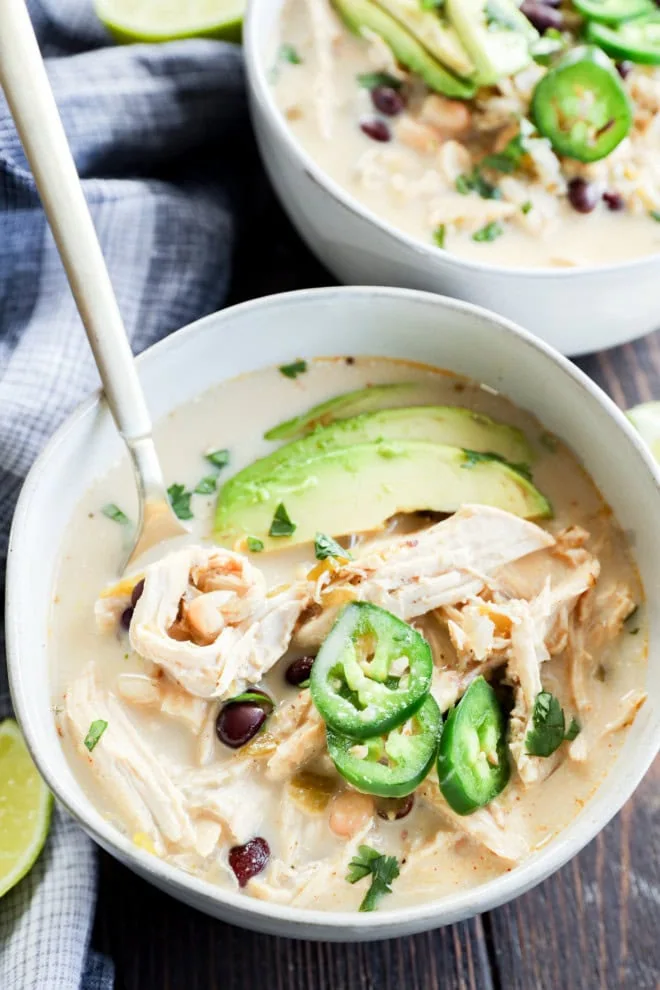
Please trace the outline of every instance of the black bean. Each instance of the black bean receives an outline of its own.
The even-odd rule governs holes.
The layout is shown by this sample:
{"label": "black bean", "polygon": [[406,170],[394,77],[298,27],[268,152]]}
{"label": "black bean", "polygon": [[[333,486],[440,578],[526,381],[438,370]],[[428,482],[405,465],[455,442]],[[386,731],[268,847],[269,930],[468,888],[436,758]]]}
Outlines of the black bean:
{"label": "black bean", "polygon": [[380,818],[390,822],[400,820],[407,816],[412,810],[414,805],[414,795],[411,794],[404,798],[398,799],[383,799],[378,802],[377,812]]}
{"label": "black bean", "polygon": [[552,6],[539,0],[524,0],[519,9],[542,35],[548,29],[562,30],[564,24],[563,14]]}
{"label": "black bean", "polygon": [[255,837],[243,845],[235,846],[230,849],[228,856],[229,864],[237,879],[240,887],[244,887],[250,879],[264,870],[270,857],[270,849],[266,840],[261,837]]}
{"label": "black bean", "polygon": [[262,705],[256,702],[231,702],[223,707],[218,715],[216,722],[216,733],[220,741],[230,748],[237,749],[247,744],[261,728],[266,720],[268,714]]}
{"label": "black bean", "polygon": [[600,193],[597,186],[580,177],[570,180],[568,187],[568,199],[575,210],[582,213],[588,213],[594,210],[600,198]]}
{"label": "black bean", "polygon": [[603,199],[610,211],[620,211],[625,209],[625,202],[621,194],[615,191],[607,191],[603,193]]}
{"label": "black bean", "polygon": [[376,86],[371,92],[371,99],[375,108],[386,116],[395,116],[403,110],[405,105],[405,101],[403,96],[399,91],[392,87],[388,86]]}
{"label": "black bean", "polygon": [[376,141],[381,142],[386,142],[390,140],[391,136],[389,128],[385,122],[376,118],[366,118],[360,121],[360,128],[367,136]]}
{"label": "black bean", "polygon": [[133,607],[129,606],[123,611],[120,619],[121,625],[125,630],[129,630],[134,611]]}
{"label": "black bean", "polygon": [[616,67],[618,72],[622,79],[626,79],[634,68],[634,63],[628,60],[623,60],[616,63]]}
{"label": "black bean", "polygon": [[299,686],[309,679],[315,658],[311,656],[302,656],[292,661],[287,668],[285,675],[286,681],[293,686]]}
{"label": "black bean", "polygon": [[134,608],[142,595],[144,588],[145,582],[144,578],[137,582],[137,583],[134,587],[131,594],[131,604]]}

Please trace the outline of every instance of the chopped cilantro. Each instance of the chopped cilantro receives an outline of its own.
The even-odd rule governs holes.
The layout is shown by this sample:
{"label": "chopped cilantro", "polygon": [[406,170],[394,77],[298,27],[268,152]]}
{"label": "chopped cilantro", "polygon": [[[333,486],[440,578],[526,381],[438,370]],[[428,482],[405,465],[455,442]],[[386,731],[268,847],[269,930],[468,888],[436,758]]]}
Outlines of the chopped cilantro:
{"label": "chopped cilantro", "polygon": [[348,560],[352,559],[352,555],[331,537],[318,531],[315,537],[315,555],[317,560],[324,560],[330,557]]}
{"label": "chopped cilantro", "polygon": [[571,721],[567,730],[564,737],[565,741],[573,741],[581,731],[581,728],[579,723],[575,717],[572,717]]}
{"label": "chopped cilantro", "polygon": [[303,61],[294,46],[289,43],[284,43],[280,45],[278,56],[279,61],[287,62],[293,65],[300,65]]}
{"label": "chopped cilantro", "polygon": [[458,176],[455,182],[455,188],[461,195],[466,195],[474,191],[482,198],[487,199],[501,199],[501,192],[497,187],[483,178],[483,177],[476,166],[471,173],[464,173]]}
{"label": "chopped cilantro", "polygon": [[104,515],[110,519],[120,524],[125,525],[130,521],[127,515],[114,503],[109,503],[104,505],[101,510]]}
{"label": "chopped cilantro", "polygon": [[656,210],[652,210],[649,214],[650,217],[657,222],[660,222],[660,211]]}
{"label": "chopped cilantro", "polygon": [[207,452],[204,456],[206,460],[216,467],[219,468],[225,467],[229,462],[230,457],[228,449],[219,449]]}
{"label": "chopped cilantro", "polygon": [[434,243],[440,248],[445,248],[446,228],[446,224],[439,224],[436,228],[433,233],[433,237]]}
{"label": "chopped cilantro", "polygon": [[291,520],[283,503],[279,503],[275,511],[274,516],[269,531],[270,537],[286,537],[290,536],[294,533],[296,526]]}
{"label": "chopped cilantro", "polygon": [[521,205],[521,212],[526,215],[533,209],[533,205],[531,201],[528,200]]}
{"label": "chopped cilantro", "polygon": [[398,862],[394,856],[387,856],[366,845],[361,845],[358,850],[358,854],[351,860],[346,878],[347,882],[354,884],[371,875],[371,883],[369,889],[361,902],[359,910],[363,912],[371,911],[375,909],[380,898],[391,891],[391,884],[400,874]]}
{"label": "chopped cilantro", "polygon": [[510,140],[501,152],[488,155],[481,161],[480,165],[491,168],[497,171],[508,174],[514,171],[520,164],[526,152],[521,134],[518,134]]}
{"label": "chopped cilantro", "polygon": [[419,0],[421,9],[433,11],[442,9],[445,5],[445,0]]}
{"label": "chopped cilantro", "polygon": [[87,734],[84,740],[84,745],[91,753],[98,743],[101,737],[107,728],[109,723],[105,720],[99,719],[92,722],[90,726]]}
{"label": "chopped cilantro", "polygon": [[206,495],[211,494],[216,491],[217,483],[216,475],[209,475],[202,478],[198,483],[194,490],[194,493]]}
{"label": "chopped cilantro", "polygon": [[190,508],[190,501],[192,493],[186,490],[184,485],[174,483],[168,489],[168,495],[174,512],[180,520],[188,520],[193,518],[193,514]]}
{"label": "chopped cilantro", "polygon": [[285,376],[294,380],[298,375],[307,371],[307,362],[303,360],[299,360],[290,364],[279,367],[279,371]]}
{"label": "chopped cilantro", "polygon": [[477,231],[472,236],[472,240],[478,243],[488,243],[493,241],[504,234],[504,229],[500,223],[496,221],[492,221]]}
{"label": "chopped cilantro", "polygon": [[360,87],[372,90],[378,87],[385,87],[397,89],[401,88],[402,84],[401,80],[386,72],[378,72],[377,71],[358,74],[357,81]]}
{"label": "chopped cilantro", "polygon": [[246,540],[247,548],[251,553],[257,553],[263,551],[264,547],[263,541],[257,538],[252,536],[248,536]]}
{"label": "chopped cilantro", "polygon": [[575,738],[581,729],[578,723],[573,717],[567,731],[564,712],[558,699],[548,691],[542,691],[536,696],[532,719],[533,727],[527,734],[525,741],[526,752],[531,755],[543,757],[548,757],[557,750],[564,740],[571,740]]}

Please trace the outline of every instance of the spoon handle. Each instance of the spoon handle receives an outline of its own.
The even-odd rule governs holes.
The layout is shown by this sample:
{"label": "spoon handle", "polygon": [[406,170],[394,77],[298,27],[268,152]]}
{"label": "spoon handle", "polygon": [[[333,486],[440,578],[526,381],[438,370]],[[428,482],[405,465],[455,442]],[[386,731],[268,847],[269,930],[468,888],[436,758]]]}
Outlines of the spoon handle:
{"label": "spoon handle", "polygon": [[3,88],[27,157],[100,373],[107,402],[120,432],[130,446],[151,433],[151,421],[129,343],[92,220],[61,121],[24,0],[0,0],[0,84]]}

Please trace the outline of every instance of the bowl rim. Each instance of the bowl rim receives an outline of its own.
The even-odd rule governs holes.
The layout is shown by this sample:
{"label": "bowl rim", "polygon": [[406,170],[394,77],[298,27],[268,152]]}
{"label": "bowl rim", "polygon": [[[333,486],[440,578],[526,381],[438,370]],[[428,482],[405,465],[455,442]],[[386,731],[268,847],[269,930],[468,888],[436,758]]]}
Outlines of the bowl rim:
{"label": "bowl rim", "polygon": [[448,267],[471,272],[508,277],[538,278],[545,280],[574,280],[581,277],[596,277],[628,272],[636,268],[660,262],[660,251],[603,265],[591,264],[567,268],[544,266],[507,266],[460,257],[408,234],[377,214],[346,190],[323,169],[294,136],[275,101],[272,87],[269,82],[265,60],[260,53],[257,40],[257,23],[259,12],[269,0],[248,0],[243,29],[243,44],[247,73],[248,85],[262,112],[273,125],[280,141],[286,145],[290,153],[299,161],[308,177],[318,185],[334,200],[345,209],[376,227],[384,234],[403,243],[408,249],[427,255],[432,259],[440,259]]}
{"label": "bowl rim", "polygon": [[[16,506],[9,539],[7,567],[6,622],[8,673],[13,706],[31,755],[45,781],[60,802],[98,844],[156,884],[182,896],[195,895],[199,900],[216,905],[231,920],[239,920],[252,927],[288,926],[301,937],[325,937],[335,929],[334,938],[386,938],[398,929],[405,934],[445,925],[494,908],[526,892],[565,864],[601,831],[629,799],[660,750],[660,725],[618,789],[617,797],[596,816],[585,814],[595,796],[607,781],[605,777],[579,817],[585,816],[576,834],[566,837],[575,819],[549,843],[513,869],[474,888],[451,893],[419,905],[381,910],[372,914],[300,908],[258,900],[200,879],[142,850],[103,817],[83,791],[69,793],[50,766],[48,752],[41,750],[33,734],[28,706],[30,665],[22,662],[20,627],[21,608],[16,595],[20,572],[31,565],[21,550],[23,535],[29,528],[32,493],[41,486],[59,449],[84,418],[100,408],[103,399],[101,390],[96,391],[73,411],[51,437],[29,470]],[[337,296],[400,298],[429,303],[446,312],[459,311],[487,320],[495,330],[515,338],[518,346],[539,350],[545,359],[555,364],[608,413],[615,426],[638,451],[660,495],[660,469],[625,415],[596,383],[555,349],[511,321],[474,304],[420,290],[369,286],[335,286],[299,290],[256,298],[207,315],[146,348],[137,358],[139,365],[148,364],[169,348],[181,346],[187,339],[232,322],[236,313],[243,314],[277,305],[322,304]]]}

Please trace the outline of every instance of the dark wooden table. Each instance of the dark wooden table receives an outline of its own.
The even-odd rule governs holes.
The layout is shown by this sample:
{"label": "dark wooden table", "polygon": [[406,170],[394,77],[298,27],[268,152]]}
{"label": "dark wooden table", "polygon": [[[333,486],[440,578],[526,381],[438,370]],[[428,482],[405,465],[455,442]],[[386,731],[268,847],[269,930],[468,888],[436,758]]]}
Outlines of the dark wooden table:
{"label": "dark wooden table", "polygon": [[[617,817],[577,858],[532,892],[497,910],[460,924],[413,937],[363,945],[300,942],[254,934],[214,921],[157,891],[102,854],[100,892],[93,944],[115,960],[118,990],[510,990],[658,990],[660,986],[660,765],[658,761],[634,796]],[[239,251],[230,302],[279,291],[329,284],[333,281],[300,242],[265,189],[261,189],[251,226]],[[660,396],[660,332],[636,343],[577,361],[622,407]]]}

